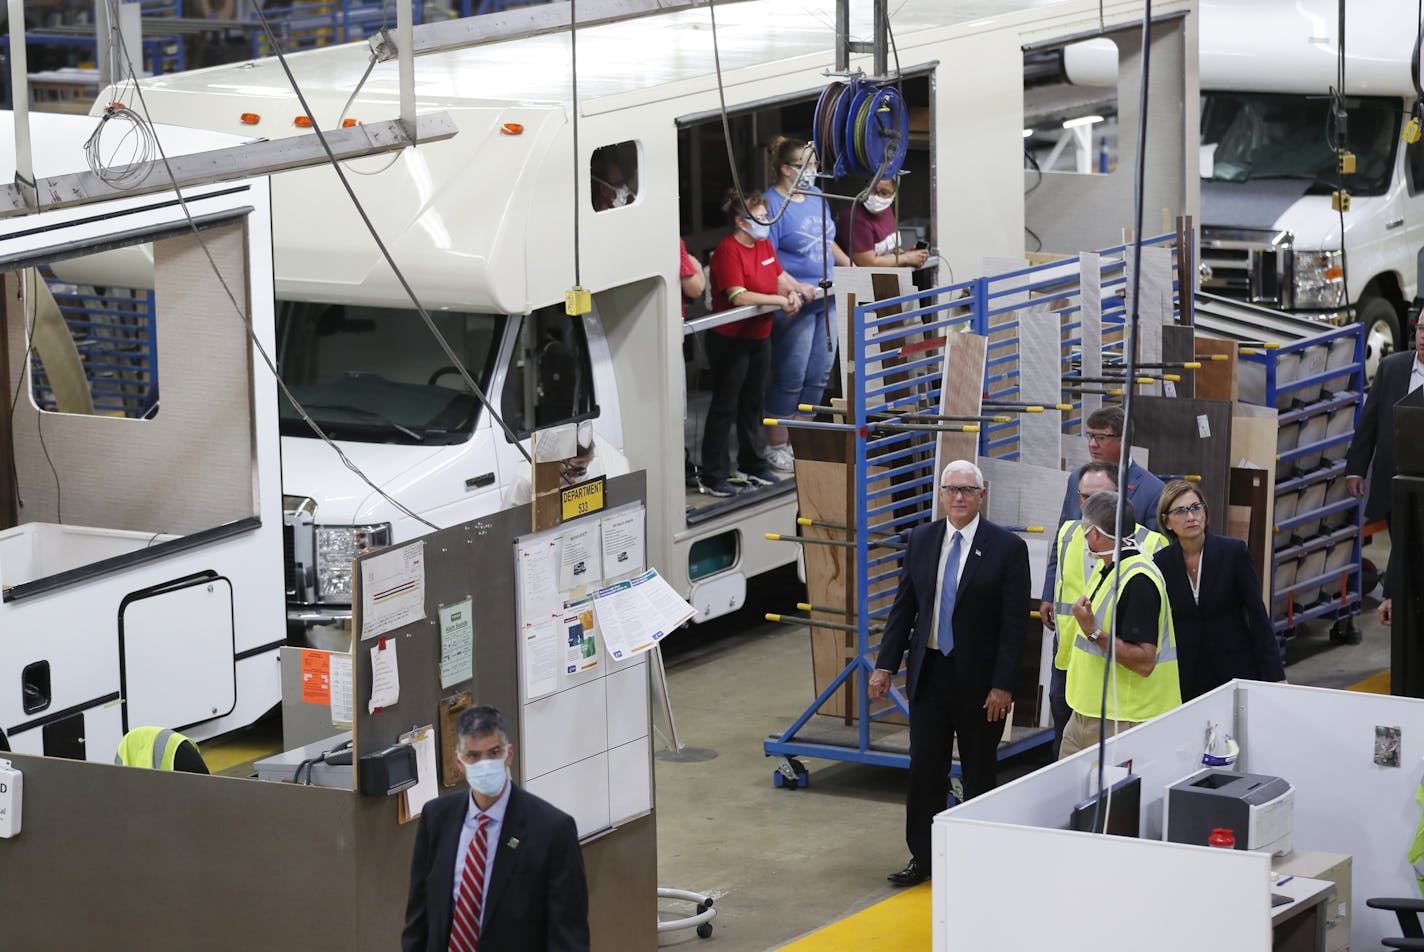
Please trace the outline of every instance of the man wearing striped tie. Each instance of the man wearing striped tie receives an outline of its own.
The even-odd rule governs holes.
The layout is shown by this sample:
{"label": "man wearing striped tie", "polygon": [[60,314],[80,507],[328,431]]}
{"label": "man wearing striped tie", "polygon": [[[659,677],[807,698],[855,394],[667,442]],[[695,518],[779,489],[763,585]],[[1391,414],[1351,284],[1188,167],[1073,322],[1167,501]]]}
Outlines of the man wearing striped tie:
{"label": "man wearing striped tie", "polygon": [[982,473],[974,463],[960,459],[946,465],[938,482],[938,498],[947,517],[913,529],[905,551],[898,590],[889,614],[868,690],[872,701],[885,697],[907,651],[909,656],[904,688],[909,700],[910,745],[905,837],[912,856],[906,867],[886,877],[896,886],[912,886],[931,877],[930,832],[932,817],[947,807],[951,754],[956,737],[966,799],[992,789],[996,782],[997,748],[1012,701],[1012,687],[1030,615],[1030,577],[1026,543],[1017,536],[979,516],[985,493]]}
{"label": "man wearing striped tie", "polygon": [[479,705],[463,712],[456,721],[457,754],[465,770],[469,791],[449,794],[427,804],[422,813],[414,850],[402,950],[410,952],[586,952],[590,944],[587,911],[587,889],[575,822],[570,816],[513,784],[508,775],[514,752],[500,711]]}

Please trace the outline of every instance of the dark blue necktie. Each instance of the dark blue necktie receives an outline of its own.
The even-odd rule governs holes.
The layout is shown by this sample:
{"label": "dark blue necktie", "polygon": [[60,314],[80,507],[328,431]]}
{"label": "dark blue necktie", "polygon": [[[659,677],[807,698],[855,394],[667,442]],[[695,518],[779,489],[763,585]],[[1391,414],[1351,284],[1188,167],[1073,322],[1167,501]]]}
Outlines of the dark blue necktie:
{"label": "dark blue necktie", "polygon": [[953,534],[941,582],[941,602],[937,630],[937,639],[940,651],[947,657],[952,650],[954,641],[952,619],[957,593],[957,579],[961,548],[962,534],[956,530]]}

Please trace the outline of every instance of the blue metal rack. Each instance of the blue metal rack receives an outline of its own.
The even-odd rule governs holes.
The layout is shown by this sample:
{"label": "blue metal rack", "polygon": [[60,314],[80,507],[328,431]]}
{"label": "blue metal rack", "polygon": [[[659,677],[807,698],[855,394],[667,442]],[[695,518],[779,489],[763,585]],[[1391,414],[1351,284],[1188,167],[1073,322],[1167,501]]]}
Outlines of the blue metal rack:
{"label": "blue metal rack", "polygon": [[[1343,642],[1355,639],[1352,617],[1361,608],[1361,503],[1344,492],[1345,454],[1362,410],[1365,342],[1362,324],[1353,324],[1337,328],[1324,328],[1321,334],[1271,348],[1242,348],[1242,361],[1258,366],[1265,385],[1257,395],[1263,404],[1277,409],[1278,438],[1271,574],[1271,618],[1277,636],[1288,637],[1301,622],[1314,619],[1332,621],[1332,637]],[[1318,438],[1298,443],[1312,422]],[[1347,551],[1348,559],[1342,562],[1336,554]],[[1337,424],[1348,414],[1348,427]]]}
{"label": "blue metal rack", "polygon": [[[395,7],[381,0],[344,0],[344,2],[316,2],[294,3],[280,10],[268,11],[267,17],[284,53],[326,45],[350,42],[372,36],[387,26],[395,28]],[[254,58],[274,54],[264,31],[257,31],[252,38]],[[424,8],[422,0],[412,2],[412,16],[415,23],[423,22]]]}
{"label": "blue metal rack", "polygon": [[[931,519],[935,482],[934,432],[890,430],[896,419],[870,418],[870,412],[938,412],[943,368],[943,336],[964,331],[993,337],[987,347],[984,393],[993,399],[1009,401],[1018,395],[1018,337],[1013,313],[1024,308],[1024,295],[1034,294],[1034,304],[1055,303],[1064,315],[1079,309],[1079,259],[1075,258],[855,307],[851,315],[850,364],[853,368],[847,423],[805,423],[799,425],[847,432],[854,442],[854,514],[855,602],[848,619],[856,632],[853,658],[786,730],[764,742],[764,754],[779,758],[775,785],[806,785],[806,770],[795,758],[806,757],[908,768],[908,734],[879,723],[896,714],[909,718],[903,672],[894,681],[887,701],[874,710],[867,691],[884,622],[889,613],[900,572],[901,549],[879,545],[886,537],[903,533]],[[998,423],[981,428],[979,454],[1013,460],[1018,454],[1017,423]],[[843,723],[810,725],[813,717],[847,682],[853,684],[853,710]],[[1016,727],[998,752],[1001,760],[1047,742],[1053,732],[1035,727]],[[1123,245],[1102,251],[1104,282],[1111,288],[1124,284]],[[1123,323],[1122,299],[1104,290],[1103,309]],[[1080,325],[1068,319],[1064,332],[1070,335]],[[1175,236],[1161,236],[1148,243],[1172,242]],[[960,774],[957,762],[950,776]]]}

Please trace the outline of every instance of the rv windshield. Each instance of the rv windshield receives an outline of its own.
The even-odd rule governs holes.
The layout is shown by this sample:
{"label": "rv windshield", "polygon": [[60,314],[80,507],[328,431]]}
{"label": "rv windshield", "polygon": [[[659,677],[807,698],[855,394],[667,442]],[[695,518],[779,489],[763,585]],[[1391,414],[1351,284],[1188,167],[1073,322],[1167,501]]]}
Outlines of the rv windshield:
{"label": "rv windshield", "polygon": [[[468,439],[478,417],[479,402],[414,310],[324,303],[278,301],[278,368],[294,397],[331,438],[344,440],[432,445],[458,443]],[[432,312],[435,325],[483,390],[488,386],[501,315]],[[294,436],[316,436],[284,395],[279,396],[281,433]]]}
{"label": "rv windshield", "polygon": [[[1206,91],[1201,98],[1202,179],[1231,182],[1274,178],[1303,180],[1318,193],[1327,193],[1337,187],[1337,157],[1328,144],[1330,100],[1325,96]],[[1347,97],[1348,146],[1357,157],[1356,174],[1341,176],[1347,189],[1356,195],[1381,195],[1391,182],[1396,143],[1399,139],[1400,99]]]}

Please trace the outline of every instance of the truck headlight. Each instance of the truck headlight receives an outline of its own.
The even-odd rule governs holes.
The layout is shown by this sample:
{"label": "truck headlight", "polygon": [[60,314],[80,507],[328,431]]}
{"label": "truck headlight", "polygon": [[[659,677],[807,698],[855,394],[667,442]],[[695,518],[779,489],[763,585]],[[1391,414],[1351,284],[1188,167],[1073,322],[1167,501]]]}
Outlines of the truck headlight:
{"label": "truck headlight", "polygon": [[1342,251],[1308,252],[1296,251],[1294,255],[1294,307],[1302,309],[1344,307],[1346,300]]}
{"label": "truck headlight", "polygon": [[327,526],[319,525],[315,527],[317,593],[319,600],[350,601],[352,594],[352,563],[355,557],[390,544],[390,524],[351,526]]}

